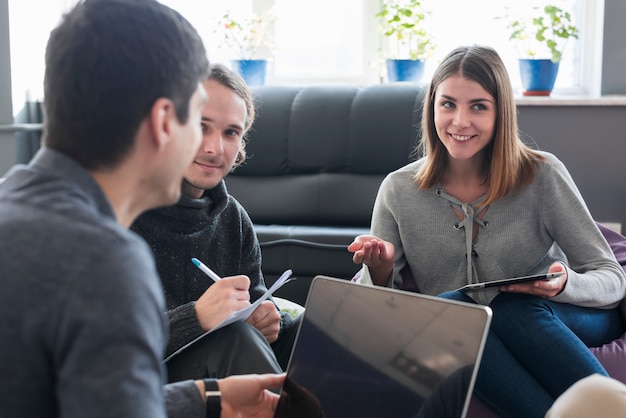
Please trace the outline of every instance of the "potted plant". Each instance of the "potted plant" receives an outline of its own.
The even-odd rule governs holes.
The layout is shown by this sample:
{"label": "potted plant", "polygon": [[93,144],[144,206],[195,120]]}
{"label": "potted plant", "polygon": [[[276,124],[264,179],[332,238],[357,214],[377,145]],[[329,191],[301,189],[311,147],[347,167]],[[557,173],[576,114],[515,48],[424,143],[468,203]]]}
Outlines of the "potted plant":
{"label": "potted plant", "polygon": [[266,80],[268,58],[273,47],[271,40],[271,27],[273,20],[273,13],[269,10],[262,14],[255,14],[248,18],[240,19],[232,16],[230,12],[225,13],[219,21],[217,26],[222,32],[224,44],[231,52],[235,58],[231,60],[232,67],[241,74],[248,85],[264,85]]}
{"label": "potted plant", "polygon": [[558,73],[559,65],[565,45],[570,38],[578,39],[579,30],[572,22],[571,14],[554,5],[547,5],[542,7],[534,7],[537,13],[526,19],[518,18],[510,18],[507,28],[511,31],[510,38],[514,43],[520,56],[519,63],[520,73],[524,90],[522,95],[531,96],[550,96]]}
{"label": "potted plant", "polygon": [[427,30],[424,24],[428,12],[422,7],[427,0],[383,0],[381,9],[375,16],[379,21],[381,33],[389,39],[389,53],[390,58],[386,60],[388,77],[389,81],[420,81],[423,74],[425,60],[431,56],[435,48],[434,38]]}

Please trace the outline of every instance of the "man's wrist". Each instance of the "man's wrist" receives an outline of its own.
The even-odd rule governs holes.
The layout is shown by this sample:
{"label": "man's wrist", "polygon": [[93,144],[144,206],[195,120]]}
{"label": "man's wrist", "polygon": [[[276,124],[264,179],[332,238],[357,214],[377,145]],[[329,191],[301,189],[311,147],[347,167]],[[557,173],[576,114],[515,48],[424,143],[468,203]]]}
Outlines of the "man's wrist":
{"label": "man's wrist", "polygon": [[221,392],[220,392],[217,380],[213,379],[204,379],[205,390],[206,408],[206,418],[219,418],[221,414]]}

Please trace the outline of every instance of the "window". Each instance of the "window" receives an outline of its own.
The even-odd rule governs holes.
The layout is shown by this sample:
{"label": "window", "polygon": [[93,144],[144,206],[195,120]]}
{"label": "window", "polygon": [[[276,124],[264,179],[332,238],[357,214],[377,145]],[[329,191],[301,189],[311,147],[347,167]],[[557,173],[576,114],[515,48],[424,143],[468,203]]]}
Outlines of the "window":
{"label": "window", "polygon": [[[201,2],[194,0],[158,0],[186,16],[204,39],[211,60],[228,63],[232,56],[223,46],[223,40],[216,32],[216,20],[229,10],[235,15],[251,16],[252,12],[271,8],[276,17],[273,26],[275,48],[267,83],[282,84],[300,84],[345,82],[361,84],[378,83],[385,80],[383,51],[385,40],[378,32],[375,15],[379,8],[381,0],[249,0],[216,0]],[[472,43],[489,44],[497,49],[507,64],[514,87],[520,86],[515,53],[508,40],[508,34],[494,17],[504,15],[504,6],[525,7],[548,1],[532,0],[521,2],[514,0],[430,0],[429,20],[437,40],[438,49],[427,65],[425,79],[429,77],[442,56],[458,45]],[[63,13],[79,0],[9,0],[12,74],[14,114],[21,109],[25,99],[42,100],[43,94],[44,53],[48,35]],[[569,93],[598,95],[600,91],[604,0],[553,0],[549,2],[570,7],[581,30],[579,42],[570,42],[564,55],[555,90],[557,94]]]}
{"label": "window", "polygon": [[25,100],[41,100],[43,96],[43,83],[45,63],[44,57],[45,49],[50,32],[58,23],[63,12],[70,9],[79,0],[48,0],[44,2],[40,0],[9,0],[10,42],[13,107],[14,114],[18,113],[23,107]]}
{"label": "window", "polygon": [[[449,51],[453,49],[461,43],[489,45],[496,49],[506,64],[512,83],[516,89],[521,89],[521,83],[517,61],[518,57],[516,49],[509,40],[509,31],[504,17],[508,10],[522,14],[532,11],[532,7],[548,3],[557,5],[566,10],[571,10],[576,24],[580,28],[582,23],[578,17],[583,15],[578,11],[583,0],[540,1],[533,0],[521,2],[517,0],[474,0],[470,2],[464,1],[455,1],[454,13],[450,13],[451,6],[450,2],[434,2],[432,13],[429,18],[433,20],[432,24],[437,37],[439,47],[429,65],[431,74],[436,65],[445,55]],[[559,73],[555,89],[566,87],[575,88],[581,87],[579,79],[579,71],[575,64],[580,53],[580,48],[575,48],[577,43],[568,41],[560,64]]]}
{"label": "window", "polygon": [[333,0],[319,0],[308,2],[284,0],[275,0],[276,21],[275,28],[275,77],[282,80],[295,81],[304,79],[313,80],[352,80],[361,78],[364,73],[363,68],[367,61],[365,44],[366,30],[363,24],[366,12],[365,2],[361,0],[344,0],[340,2]]}
{"label": "window", "polygon": [[[384,65],[386,38],[378,33],[378,24],[374,16],[379,7],[380,1],[353,1],[334,7],[330,1],[313,3],[310,7],[319,11],[303,9],[290,0],[274,0],[274,5],[277,18],[277,30],[284,21],[285,32],[277,31],[274,82],[291,82],[312,79],[311,69],[323,65],[318,61],[327,60],[324,71],[318,71],[315,81],[334,81],[345,79],[355,82],[379,82],[385,79]],[[454,0],[442,1],[432,0],[428,5],[430,12],[428,19],[429,30],[434,34],[438,46],[434,55],[427,63],[424,79],[428,79],[443,56],[456,47],[465,44],[480,44],[492,46],[499,52],[506,64],[515,88],[521,89],[516,52],[508,39],[509,35],[504,19],[497,19],[505,15],[507,9],[522,11],[547,2],[538,0],[523,2],[516,0]],[[600,0],[554,0],[549,2],[572,11],[575,22],[581,29],[580,42],[568,42],[560,67],[556,88],[560,93],[599,93],[599,86],[593,86],[590,80],[598,80],[601,72],[588,63],[600,62],[601,58],[583,60],[584,56],[593,51],[600,51],[602,28]]]}
{"label": "window", "polygon": [[[352,82],[361,84],[385,81],[384,54],[386,39],[378,31],[378,22],[374,16],[379,9],[380,0],[345,0],[341,2],[330,0],[307,1],[299,0],[251,0],[232,2],[224,0],[213,2],[211,9],[216,13],[233,8],[232,4],[239,6],[238,14],[272,8],[275,15],[275,48],[268,82],[278,84]],[[521,89],[516,53],[508,38],[505,21],[497,18],[505,15],[508,7],[514,10],[529,10],[532,6],[546,4],[548,0],[533,0],[522,2],[515,0],[451,0],[445,1],[431,0],[427,5],[431,12],[428,18],[430,29],[436,37],[438,48],[427,64],[425,79],[429,78],[437,64],[447,52],[462,44],[483,44],[492,46],[499,52],[506,64],[515,88]],[[572,11],[575,22],[581,30],[579,42],[569,42],[561,63],[555,91],[562,94],[599,94],[602,35],[602,16],[604,0],[552,0],[548,2]],[[206,42],[215,47],[209,51],[212,59],[222,61],[232,58],[228,51],[219,48],[220,44],[214,33]],[[166,0],[173,8],[185,0]]]}

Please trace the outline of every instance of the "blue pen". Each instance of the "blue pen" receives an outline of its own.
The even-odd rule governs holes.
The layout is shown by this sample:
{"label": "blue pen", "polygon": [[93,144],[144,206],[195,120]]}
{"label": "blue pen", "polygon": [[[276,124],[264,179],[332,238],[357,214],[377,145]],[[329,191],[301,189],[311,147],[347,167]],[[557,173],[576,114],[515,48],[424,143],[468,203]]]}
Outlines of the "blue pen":
{"label": "blue pen", "polygon": [[208,267],[196,258],[192,258],[192,262],[203,272],[209,277],[213,280],[217,282],[217,281],[221,280],[221,277],[219,276]]}

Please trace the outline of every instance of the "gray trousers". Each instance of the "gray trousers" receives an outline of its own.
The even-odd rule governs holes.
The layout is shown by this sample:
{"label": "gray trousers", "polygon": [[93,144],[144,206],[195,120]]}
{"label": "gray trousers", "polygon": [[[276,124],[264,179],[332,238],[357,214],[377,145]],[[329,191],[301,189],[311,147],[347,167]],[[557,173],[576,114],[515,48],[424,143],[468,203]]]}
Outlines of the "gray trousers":
{"label": "gray trousers", "polygon": [[215,378],[222,378],[233,375],[256,373],[282,373],[282,369],[272,349],[262,334],[252,326],[244,322],[236,322],[202,338],[172,358],[166,364],[169,383],[190,379]]}

